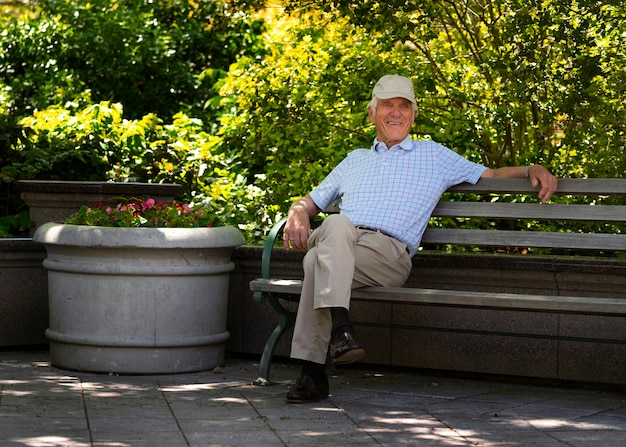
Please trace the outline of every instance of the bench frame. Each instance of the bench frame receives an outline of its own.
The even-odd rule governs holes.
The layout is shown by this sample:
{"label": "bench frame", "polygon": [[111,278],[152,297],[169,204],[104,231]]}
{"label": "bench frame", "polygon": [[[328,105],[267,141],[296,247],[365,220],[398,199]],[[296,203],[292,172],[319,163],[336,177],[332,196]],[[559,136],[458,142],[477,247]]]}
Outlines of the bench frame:
{"label": "bench frame", "polygon": [[[352,291],[352,300],[405,304],[418,304],[565,313],[626,316],[626,299],[603,297],[538,295],[534,294],[484,292],[396,287],[368,287]],[[503,230],[474,230],[428,227],[421,244],[445,244],[487,247],[522,247],[594,250],[626,251],[626,234],[614,233],[573,233]],[[453,217],[489,219],[595,222],[626,224],[626,205],[591,205],[592,199],[586,204],[545,204],[521,202],[503,203],[497,200],[479,201],[449,201],[444,196],[432,214],[433,217]],[[278,323],[266,342],[261,359],[256,385],[270,385],[270,368],[276,346],[284,333],[294,326],[296,313],[285,306],[285,302],[299,302],[302,280],[273,278],[271,268],[272,251],[282,239],[281,235],[286,219],[282,219],[270,231],[264,245],[260,277],[250,282],[254,300],[258,302],[268,301],[277,314]],[[556,195],[589,196],[626,196],[626,179],[561,179]],[[536,194],[537,190],[531,187],[528,179],[482,179],[475,185],[463,184],[450,188],[449,192],[478,194],[493,197],[509,194]],[[334,205],[328,212],[338,212]]]}

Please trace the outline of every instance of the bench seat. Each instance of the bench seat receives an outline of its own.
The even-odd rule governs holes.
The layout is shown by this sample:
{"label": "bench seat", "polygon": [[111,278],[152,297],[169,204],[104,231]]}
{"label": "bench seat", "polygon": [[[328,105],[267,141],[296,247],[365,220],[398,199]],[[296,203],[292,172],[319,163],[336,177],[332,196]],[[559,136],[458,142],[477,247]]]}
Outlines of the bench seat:
{"label": "bench seat", "polygon": [[[444,306],[490,308],[488,309],[510,309],[566,313],[575,313],[597,315],[626,315],[626,299],[564,296],[538,295],[531,295],[512,293],[481,292],[417,288],[392,287],[368,287],[360,289],[353,289],[351,296],[351,300],[359,300],[386,303],[409,304],[430,304]],[[301,291],[302,281],[293,279],[266,279],[261,278],[251,281],[250,286],[252,290],[264,293],[284,294],[298,296]]]}

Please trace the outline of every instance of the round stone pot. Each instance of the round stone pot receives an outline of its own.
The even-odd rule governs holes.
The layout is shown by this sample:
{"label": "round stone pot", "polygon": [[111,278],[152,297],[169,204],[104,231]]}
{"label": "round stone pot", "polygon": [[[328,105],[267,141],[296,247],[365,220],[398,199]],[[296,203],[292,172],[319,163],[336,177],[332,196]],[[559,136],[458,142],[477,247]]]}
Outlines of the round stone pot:
{"label": "round stone pot", "polygon": [[230,338],[226,327],[229,281],[229,273],[235,267],[230,258],[233,248],[245,242],[241,232],[233,227],[197,228],[116,228],[73,225],[50,222],[38,228],[32,239],[45,245],[47,256],[43,264],[48,272],[49,326],[46,335],[50,343],[51,364],[61,368],[94,372],[128,374],[179,373],[211,369],[223,362],[225,342]]}

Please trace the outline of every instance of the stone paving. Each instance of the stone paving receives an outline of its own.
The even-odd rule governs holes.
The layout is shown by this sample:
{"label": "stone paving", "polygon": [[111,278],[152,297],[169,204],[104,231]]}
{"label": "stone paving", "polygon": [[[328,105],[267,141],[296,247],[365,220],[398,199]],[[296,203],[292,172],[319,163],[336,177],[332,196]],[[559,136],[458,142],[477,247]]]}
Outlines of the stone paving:
{"label": "stone paving", "polygon": [[497,381],[487,381],[423,375],[409,371],[374,370],[364,366],[343,369],[331,379],[331,398],[321,402],[303,405],[285,404],[285,394],[300,370],[293,364],[276,364],[273,369],[275,385],[262,387],[251,385],[259,363],[248,359],[228,359],[223,366],[211,371],[177,375],[123,376],[66,371],[49,366],[46,351],[31,352],[0,352],[0,446],[107,446],[114,447],[137,446],[394,446],[451,447],[455,446],[626,447],[626,395],[625,391],[534,385]]}

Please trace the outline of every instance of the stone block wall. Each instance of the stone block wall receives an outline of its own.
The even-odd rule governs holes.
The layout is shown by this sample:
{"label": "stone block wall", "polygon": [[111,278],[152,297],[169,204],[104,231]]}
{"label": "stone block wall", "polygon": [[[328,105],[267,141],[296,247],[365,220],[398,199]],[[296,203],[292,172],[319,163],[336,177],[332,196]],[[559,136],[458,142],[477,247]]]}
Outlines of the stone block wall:
{"label": "stone block wall", "polygon": [[47,271],[41,266],[46,255],[45,248],[29,239],[0,239],[0,347],[6,347],[46,344],[45,331],[48,325]]}

